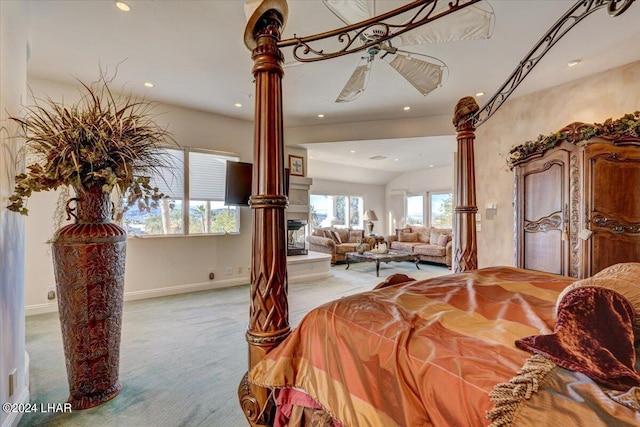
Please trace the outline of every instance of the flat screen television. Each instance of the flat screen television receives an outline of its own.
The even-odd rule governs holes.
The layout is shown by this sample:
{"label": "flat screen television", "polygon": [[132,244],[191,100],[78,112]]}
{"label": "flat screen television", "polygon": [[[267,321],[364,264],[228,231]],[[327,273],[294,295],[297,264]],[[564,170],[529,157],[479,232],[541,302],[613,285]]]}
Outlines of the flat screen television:
{"label": "flat screen television", "polygon": [[252,188],[252,164],[248,163],[231,161],[227,161],[226,168],[226,174],[225,201],[225,205],[235,205],[248,206]]}
{"label": "flat screen television", "polygon": [[[243,162],[227,161],[226,170],[225,205],[232,206],[248,206],[250,197],[252,192],[252,164]],[[285,168],[285,193],[288,197],[289,189],[289,169]]]}

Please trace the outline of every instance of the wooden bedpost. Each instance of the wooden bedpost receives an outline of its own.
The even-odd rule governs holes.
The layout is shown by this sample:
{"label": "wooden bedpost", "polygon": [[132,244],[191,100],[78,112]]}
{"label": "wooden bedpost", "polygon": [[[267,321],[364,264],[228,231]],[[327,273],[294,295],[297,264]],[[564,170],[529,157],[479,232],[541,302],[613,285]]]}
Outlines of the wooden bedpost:
{"label": "wooden bedpost", "polygon": [[475,121],[469,119],[480,110],[478,105],[473,97],[464,97],[458,103],[455,109],[453,123],[456,128],[458,145],[456,177],[457,183],[455,214],[456,216],[454,236],[455,241],[454,272],[460,272],[478,269],[475,215],[478,211],[476,204],[474,155]]}
{"label": "wooden bedpost", "polygon": [[[253,72],[255,80],[255,120],[252,194],[250,201],[252,212],[252,255],[251,260],[250,317],[246,337],[248,344],[248,363],[250,369],[290,334],[287,290],[285,209],[288,203],[284,187],[284,155],[281,81],[283,74],[283,56],[277,45],[287,17],[287,5],[285,0],[248,0],[245,4],[245,13],[249,8],[251,13],[245,33],[245,44],[251,49],[254,62]],[[246,373],[240,384],[238,392],[241,406],[251,426],[270,424],[274,407],[269,397],[269,389],[248,383]]]}

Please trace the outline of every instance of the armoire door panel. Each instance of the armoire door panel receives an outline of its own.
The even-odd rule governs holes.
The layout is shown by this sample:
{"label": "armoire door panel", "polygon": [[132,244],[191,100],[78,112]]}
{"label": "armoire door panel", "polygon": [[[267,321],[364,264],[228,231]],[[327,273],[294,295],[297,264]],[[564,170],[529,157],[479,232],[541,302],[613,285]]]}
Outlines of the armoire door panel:
{"label": "armoire door panel", "polygon": [[637,147],[625,146],[617,146],[607,143],[594,143],[585,148],[585,189],[587,213],[589,228],[593,233],[588,241],[588,261],[585,267],[585,276],[590,276],[611,265],[622,262],[640,262],[640,190],[640,151]]}
{"label": "armoire door panel", "polygon": [[627,262],[640,262],[640,236],[635,238],[608,232],[602,231],[594,234],[591,238],[592,254],[590,276],[605,268],[618,263]]}
{"label": "armoire door panel", "polygon": [[548,167],[527,174],[524,178],[524,220],[527,222],[535,222],[556,212],[562,212],[562,205],[563,199],[561,184],[564,164],[558,162],[550,163]]}
{"label": "armoire door panel", "polygon": [[523,268],[559,274],[569,274],[569,266],[568,247],[562,239],[562,233],[567,225],[567,220],[569,200],[569,164],[570,152],[562,150],[558,150],[543,157],[530,162],[517,171],[516,220],[516,257],[517,265]]}
{"label": "armoire door panel", "polygon": [[592,159],[591,163],[592,185],[591,209],[608,214],[613,214],[624,219],[629,222],[640,222],[640,201],[637,196],[640,189],[640,159],[635,161],[618,157],[600,156]]}
{"label": "armoire door panel", "polygon": [[564,266],[563,248],[561,238],[561,232],[558,230],[549,230],[545,232],[524,232],[524,251],[526,255],[524,258],[524,268],[534,270],[559,274],[563,274]]}

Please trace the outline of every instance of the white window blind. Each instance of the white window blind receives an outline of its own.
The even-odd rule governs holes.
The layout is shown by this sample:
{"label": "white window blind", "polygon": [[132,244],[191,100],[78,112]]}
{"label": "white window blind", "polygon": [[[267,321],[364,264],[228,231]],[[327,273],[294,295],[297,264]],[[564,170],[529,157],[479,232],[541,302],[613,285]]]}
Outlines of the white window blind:
{"label": "white window blind", "polygon": [[189,179],[190,187],[189,191],[191,200],[206,201],[224,201],[225,188],[226,164],[227,160],[239,161],[237,157],[233,157],[194,151],[189,152],[189,153]]}

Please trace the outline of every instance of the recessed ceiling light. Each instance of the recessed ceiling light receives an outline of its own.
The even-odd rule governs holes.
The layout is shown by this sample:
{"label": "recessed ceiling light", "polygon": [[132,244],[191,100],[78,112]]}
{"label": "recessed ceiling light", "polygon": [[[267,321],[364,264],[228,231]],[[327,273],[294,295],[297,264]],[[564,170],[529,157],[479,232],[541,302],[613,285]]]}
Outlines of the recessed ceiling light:
{"label": "recessed ceiling light", "polygon": [[350,150],[350,153],[356,153],[356,151],[354,150]]}
{"label": "recessed ceiling light", "polygon": [[122,1],[116,1],[115,4],[116,7],[120,10],[124,12],[129,12],[131,9],[130,5]]}
{"label": "recessed ceiling light", "polygon": [[236,103],[233,105],[237,108],[241,108],[242,106],[242,104],[240,103]]}
{"label": "recessed ceiling light", "polygon": [[484,95],[486,93],[482,92],[477,92],[476,95],[476,97],[480,97]]}
{"label": "recessed ceiling light", "polygon": [[324,118],[326,116],[323,114],[318,114],[319,119],[320,118]]}
{"label": "recessed ceiling light", "polygon": [[146,82],[145,81],[144,86],[148,88],[153,88],[154,86],[155,85],[151,82]]}
{"label": "recessed ceiling light", "polygon": [[566,64],[570,67],[572,67],[579,64],[582,61],[579,59],[575,59],[570,61]]}
{"label": "recessed ceiling light", "polygon": [[430,164],[429,167],[432,168],[435,166],[432,164]]}
{"label": "recessed ceiling light", "polygon": [[394,161],[399,161],[399,158],[395,158]]}
{"label": "recessed ceiling light", "polygon": [[410,106],[406,106],[402,109],[405,111],[409,111],[411,108]]}

